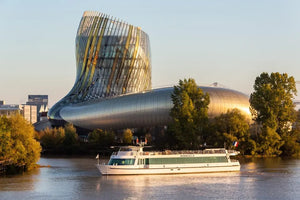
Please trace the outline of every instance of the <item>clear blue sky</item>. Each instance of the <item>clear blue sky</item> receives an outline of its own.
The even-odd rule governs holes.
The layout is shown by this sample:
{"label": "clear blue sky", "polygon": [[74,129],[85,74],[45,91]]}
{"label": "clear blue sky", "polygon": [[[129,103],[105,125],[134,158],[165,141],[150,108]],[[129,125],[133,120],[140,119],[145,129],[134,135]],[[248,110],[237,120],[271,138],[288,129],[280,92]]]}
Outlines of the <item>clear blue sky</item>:
{"label": "clear blue sky", "polygon": [[69,92],[74,83],[76,67],[75,60],[75,35],[84,10],[92,10],[102,12],[118,18],[136,26],[140,26],[150,37],[152,56],[152,86],[157,87],[177,84],[178,79],[193,77],[199,85],[209,85],[216,82],[249,95],[252,91],[254,80],[262,72],[285,72],[300,81],[300,1],[253,0],[249,1],[231,0],[150,0],[145,1],[131,0],[59,0],[48,1],[0,0],[0,98],[11,104],[25,103],[29,94],[48,94],[51,106]]}

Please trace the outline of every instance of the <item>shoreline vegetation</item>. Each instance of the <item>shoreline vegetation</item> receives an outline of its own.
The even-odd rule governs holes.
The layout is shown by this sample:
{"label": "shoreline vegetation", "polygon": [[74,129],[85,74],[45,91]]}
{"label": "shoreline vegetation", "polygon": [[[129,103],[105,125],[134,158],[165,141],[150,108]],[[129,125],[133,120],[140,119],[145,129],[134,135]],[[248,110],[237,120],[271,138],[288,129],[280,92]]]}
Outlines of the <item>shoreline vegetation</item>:
{"label": "shoreline vegetation", "polygon": [[42,149],[40,144],[34,137],[35,131],[33,125],[27,122],[21,115],[17,114],[9,117],[4,116],[0,116],[0,163],[2,160],[2,164],[0,166],[1,173],[9,174],[13,174],[20,173],[24,171],[30,170],[35,167],[36,164],[40,157],[40,153]]}
{"label": "shoreline vegetation", "polygon": [[176,150],[226,147],[226,149],[234,149],[241,152],[240,158],[294,157],[299,158],[300,154],[300,111],[294,111],[295,106],[292,100],[296,93],[295,80],[286,74],[272,73],[263,73],[255,79],[254,90],[250,97],[250,109],[253,121],[248,120],[238,109],[230,110],[212,119],[208,118],[207,110],[210,101],[209,95],[202,92],[193,79],[180,80],[178,85],[174,87],[174,91],[172,95],[173,107],[170,113],[173,122],[167,126],[155,130],[147,129],[127,129],[118,131],[95,129],[83,137],[79,137],[76,128],[71,124],[67,124],[63,127],[47,129],[39,132],[34,132],[34,127],[19,115],[8,117],[0,115],[0,174],[12,174],[27,171],[38,166],[37,162],[41,156],[94,156],[98,155],[109,157],[114,150],[111,146],[121,146],[137,144],[137,139],[151,145],[153,150]]}

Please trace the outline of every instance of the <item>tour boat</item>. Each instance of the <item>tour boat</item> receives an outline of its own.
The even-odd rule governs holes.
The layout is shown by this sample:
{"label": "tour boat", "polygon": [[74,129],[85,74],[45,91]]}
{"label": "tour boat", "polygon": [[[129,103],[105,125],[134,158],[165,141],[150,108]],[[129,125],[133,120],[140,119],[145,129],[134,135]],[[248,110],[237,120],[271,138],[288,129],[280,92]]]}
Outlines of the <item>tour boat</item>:
{"label": "tour boat", "polygon": [[170,150],[158,152],[144,151],[142,146],[128,146],[126,147],[121,147],[118,152],[114,152],[111,156],[109,162],[106,164],[100,164],[98,159],[97,167],[102,175],[131,175],[154,174],[173,174],[190,173],[213,172],[240,171],[240,163],[236,160],[230,159],[230,157],[239,154],[239,151],[227,150],[223,148],[198,150],[170,151]]}

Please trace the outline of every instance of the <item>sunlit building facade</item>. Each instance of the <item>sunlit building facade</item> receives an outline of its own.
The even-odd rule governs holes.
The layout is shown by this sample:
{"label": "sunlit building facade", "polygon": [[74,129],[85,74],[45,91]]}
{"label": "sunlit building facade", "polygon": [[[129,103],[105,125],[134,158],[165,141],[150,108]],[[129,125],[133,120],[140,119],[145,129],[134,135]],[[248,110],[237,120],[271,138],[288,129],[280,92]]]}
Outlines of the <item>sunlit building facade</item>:
{"label": "sunlit building facade", "polygon": [[28,95],[28,102],[27,100],[26,105],[35,105],[37,107],[37,111],[36,116],[37,114],[37,119],[38,123],[40,121],[43,114],[48,112],[48,95]]}
{"label": "sunlit building facade", "polygon": [[32,124],[36,123],[37,121],[37,107],[34,105],[28,105],[20,104],[22,105],[11,104],[5,105],[4,102],[1,106],[0,104],[0,116],[5,116],[9,117],[14,115],[19,114],[23,116],[25,120],[26,120]]}
{"label": "sunlit building facade", "polygon": [[[53,125],[59,125],[65,122],[70,122],[79,127],[90,129],[100,128],[109,129],[116,129],[163,126],[167,125],[171,120],[169,113],[172,106],[171,94],[173,90],[173,87],[151,90],[151,59],[149,38],[147,34],[139,28],[106,15],[98,12],[90,12],[88,11],[83,14],[77,33],[76,40],[76,55],[77,71],[75,84],[68,94],[51,108],[48,115]],[[249,116],[249,104],[247,96],[237,91],[222,88],[210,87],[201,87],[203,91],[209,93],[211,102],[209,106],[209,116],[213,117],[225,112],[229,109],[236,108],[240,109],[246,116]]]}

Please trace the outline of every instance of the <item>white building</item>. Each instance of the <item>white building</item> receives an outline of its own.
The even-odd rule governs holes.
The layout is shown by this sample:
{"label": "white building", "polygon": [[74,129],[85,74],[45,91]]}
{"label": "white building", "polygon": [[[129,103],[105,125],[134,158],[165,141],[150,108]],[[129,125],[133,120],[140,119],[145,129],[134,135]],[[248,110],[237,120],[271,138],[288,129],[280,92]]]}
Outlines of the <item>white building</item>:
{"label": "white building", "polygon": [[22,115],[26,120],[32,124],[36,123],[37,121],[37,106],[33,105],[23,105],[25,104],[19,105],[11,104],[5,105],[4,102],[1,106],[0,104],[0,116],[5,115],[9,117],[18,113]]}

